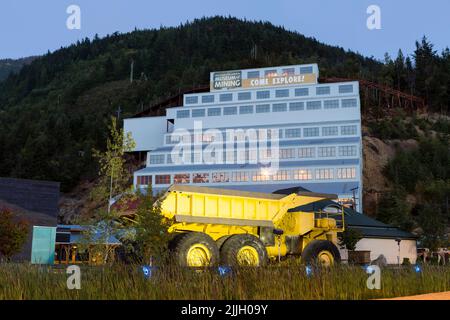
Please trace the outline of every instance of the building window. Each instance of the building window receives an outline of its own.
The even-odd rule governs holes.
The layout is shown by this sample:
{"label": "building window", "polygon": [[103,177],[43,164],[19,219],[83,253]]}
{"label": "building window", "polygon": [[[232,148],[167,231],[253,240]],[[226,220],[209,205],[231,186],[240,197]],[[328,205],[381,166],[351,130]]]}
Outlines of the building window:
{"label": "building window", "polygon": [[270,91],[266,90],[267,91],[257,91],[256,94],[256,98],[259,99],[269,99],[270,97]]}
{"label": "building window", "polygon": [[205,109],[193,109],[192,112],[192,117],[204,117],[205,115]]}
{"label": "building window", "polygon": [[352,179],[356,178],[356,168],[352,167],[354,168],[337,168],[337,179]]}
{"label": "building window", "polygon": [[232,94],[230,93],[226,93],[224,94],[220,94],[219,98],[220,102],[227,102],[232,101]]}
{"label": "building window", "polygon": [[304,102],[294,102],[289,104],[289,111],[299,111],[304,110]]}
{"label": "building window", "polygon": [[276,181],[283,181],[290,180],[289,178],[289,174],[287,170],[278,170],[272,177],[273,180]]}
{"label": "building window", "polygon": [[282,75],[285,76],[294,75],[295,73],[295,68],[285,68],[283,69],[282,70]]}
{"label": "building window", "polygon": [[145,185],[143,186],[151,185],[152,183],[152,177],[151,175],[148,175],[144,176],[137,176],[137,186],[138,186]]}
{"label": "building window", "polygon": [[350,85],[339,85],[338,89],[339,91],[339,93],[352,93],[353,91],[353,85],[349,84]]}
{"label": "building window", "polygon": [[299,158],[314,158],[315,156],[315,148],[313,147],[305,147],[303,148],[299,148]]}
{"label": "building window", "polygon": [[295,96],[308,96],[309,94],[309,89],[307,88],[297,88],[294,90]]}
{"label": "building window", "polygon": [[259,71],[250,71],[248,72],[247,73],[247,77],[248,79],[252,79],[259,78],[260,76],[260,75]]}
{"label": "building window", "polygon": [[276,98],[280,98],[289,97],[289,89],[280,89],[275,91],[275,96]]}
{"label": "building window", "polygon": [[264,173],[260,171],[257,171],[253,173],[252,177],[252,181],[256,182],[263,181],[269,181],[271,177],[271,175],[266,173]]}
{"label": "building window", "polygon": [[285,103],[276,103],[278,104],[273,104],[272,111],[275,112],[283,112],[287,111],[287,104]]}
{"label": "building window", "polygon": [[324,103],[324,108],[327,109],[334,109],[339,108],[339,100],[335,99],[336,100],[325,100]]}
{"label": "building window", "polygon": [[355,99],[342,99],[342,108],[346,108],[357,107],[357,100]]}
{"label": "building window", "polygon": [[251,98],[251,92],[242,92],[238,93],[238,100],[242,101],[243,100],[250,100]]}
{"label": "building window", "polygon": [[304,137],[314,137],[319,136],[319,129],[318,127],[315,127],[311,128],[305,128],[304,131]]}
{"label": "building window", "polygon": [[280,159],[291,159],[296,157],[296,149],[290,148],[283,148],[279,149],[279,155]]}
{"label": "building window", "polygon": [[166,155],[162,154],[160,155],[150,155],[149,163],[152,164],[164,164],[165,156]]}
{"label": "building window", "polygon": [[301,137],[301,128],[293,128],[291,129],[286,129],[285,132],[285,138],[294,138]]}
{"label": "building window", "polygon": [[237,107],[224,107],[224,109],[223,114],[226,115],[236,115],[237,113]]}
{"label": "building window", "polygon": [[322,130],[322,136],[333,136],[338,135],[338,126],[332,126],[330,127],[323,127]]}
{"label": "building window", "polygon": [[309,110],[316,110],[321,109],[321,101],[319,100],[317,101],[308,101],[306,104],[306,109]]}
{"label": "building window", "polygon": [[256,105],[256,113],[265,113],[270,112],[270,105],[268,104],[264,104],[262,105]]}
{"label": "building window", "polygon": [[339,156],[345,157],[350,156],[355,156],[357,155],[357,151],[356,146],[339,146],[338,148],[339,152]]}
{"label": "building window", "polygon": [[208,183],[209,181],[209,173],[194,173],[193,176],[192,181],[193,179],[193,183]]}
{"label": "building window", "polygon": [[253,106],[249,105],[251,106],[240,106],[239,109],[239,114],[249,114],[253,113]]}
{"label": "building window", "polygon": [[334,147],[319,147],[318,150],[318,156],[321,157],[335,157],[336,155],[336,148]]}
{"label": "building window", "polygon": [[235,182],[248,182],[249,180],[248,173],[243,171],[232,172],[232,181]]}
{"label": "building window", "polygon": [[328,86],[324,86],[326,87],[316,87],[316,95],[325,95],[330,94],[330,87]]}
{"label": "building window", "polygon": [[182,174],[175,174],[174,177],[174,184],[185,184],[190,183],[190,175],[189,173],[186,173]]}
{"label": "building window", "polygon": [[189,118],[190,114],[190,111],[188,110],[178,110],[177,113],[177,118]]}
{"label": "building window", "polygon": [[185,100],[186,102],[186,104],[197,104],[198,102],[198,96],[187,96]]}
{"label": "building window", "polygon": [[316,169],[316,179],[321,180],[326,180],[333,179],[334,175],[334,170],[331,168],[325,168],[323,169]]}
{"label": "building window", "polygon": [[215,172],[217,173],[212,173],[212,182],[214,183],[218,183],[229,182],[230,180],[229,173],[225,172]]}
{"label": "building window", "polygon": [[155,184],[170,184],[171,176],[169,175],[155,175]]}
{"label": "building window", "polygon": [[308,66],[306,67],[300,67],[300,74],[309,74],[313,73],[313,69],[312,66]]}
{"label": "building window", "polygon": [[265,77],[275,77],[279,74],[277,74],[277,70],[273,69],[271,70],[265,70]]}
{"label": "building window", "polygon": [[208,116],[220,116],[221,114],[221,108],[209,108],[208,111]]}
{"label": "building window", "polygon": [[348,126],[341,126],[341,135],[356,135],[357,127],[355,125],[352,125]]}
{"label": "building window", "polygon": [[308,169],[299,169],[293,171],[293,179],[296,180],[312,180],[312,170]]}
{"label": "building window", "polygon": [[214,95],[204,95],[206,96],[202,96],[202,103],[213,103],[214,101]]}

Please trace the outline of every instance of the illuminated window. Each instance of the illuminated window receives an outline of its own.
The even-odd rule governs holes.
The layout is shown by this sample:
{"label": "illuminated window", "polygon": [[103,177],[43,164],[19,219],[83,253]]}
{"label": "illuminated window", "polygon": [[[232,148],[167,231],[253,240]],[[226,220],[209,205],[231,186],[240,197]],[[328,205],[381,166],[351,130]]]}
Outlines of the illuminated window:
{"label": "illuminated window", "polygon": [[273,180],[278,181],[282,181],[289,180],[289,175],[287,170],[278,170],[272,177]]}
{"label": "illuminated window", "polygon": [[258,182],[261,181],[269,181],[271,179],[271,175],[270,174],[265,172],[261,170],[262,171],[257,171],[253,173],[252,177],[252,181]]}
{"label": "illuminated window", "polygon": [[229,182],[230,180],[229,173],[225,172],[215,172],[217,173],[212,173],[212,182],[216,183]]}
{"label": "illuminated window", "polygon": [[138,186],[145,185],[143,186],[151,185],[152,183],[152,176],[150,175],[146,175],[148,176],[137,176],[137,186]]}
{"label": "illuminated window", "polygon": [[155,175],[155,184],[170,184],[171,176],[169,175]]}
{"label": "illuminated window", "polygon": [[285,76],[294,75],[295,73],[295,68],[284,68],[286,69],[282,69],[282,75]]}
{"label": "illuminated window", "polygon": [[268,77],[276,77],[278,75],[276,70],[266,70],[265,72],[265,76]]}
{"label": "illuminated window", "polygon": [[354,168],[337,168],[337,179],[352,179],[356,178],[356,168],[352,167]]}
{"label": "illuminated window", "polygon": [[312,170],[308,169],[299,169],[293,171],[293,179],[298,180],[312,180]]}
{"label": "illuminated window", "polygon": [[192,181],[193,179],[193,183],[208,183],[209,181],[209,173],[194,173],[193,176]]}
{"label": "illuminated window", "polygon": [[299,158],[311,158],[315,157],[315,148],[313,147],[305,147],[303,148],[299,148]]}
{"label": "illuminated window", "polygon": [[316,169],[316,179],[320,180],[324,180],[333,179],[334,175],[334,170],[330,168],[325,168],[323,169]]}
{"label": "illuminated window", "polygon": [[249,179],[248,174],[247,172],[239,171],[237,172],[233,172],[232,175],[232,181],[235,182],[247,182]]}
{"label": "illuminated window", "polygon": [[174,177],[174,183],[177,184],[185,184],[190,183],[190,175],[189,173],[185,173],[183,174],[175,174]]}

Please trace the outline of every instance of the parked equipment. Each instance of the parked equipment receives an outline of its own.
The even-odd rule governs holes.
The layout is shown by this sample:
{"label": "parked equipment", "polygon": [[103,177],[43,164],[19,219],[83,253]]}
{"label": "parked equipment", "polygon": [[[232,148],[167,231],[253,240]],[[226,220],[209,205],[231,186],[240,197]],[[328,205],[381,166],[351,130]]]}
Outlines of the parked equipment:
{"label": "parked equipment", "polygon": [[337,195],[301,192],[288,195],[253,192],[184,185],[172,185],[162,198],[161,207],[162,214],[173,221],[169,231],[175,234],[171,246],[178,265],[196,267],[213,266],[220,263],[224,265],[263,266],[270,260],[280,259],[289,255],[300,256],[305,263],[317,263],[328,266],[340,262],[340,255],[336,245],[338,232],[344,231],[344,212],[333,213],[327,212],[301,212],[297,207],[325,199],[336,199]]}

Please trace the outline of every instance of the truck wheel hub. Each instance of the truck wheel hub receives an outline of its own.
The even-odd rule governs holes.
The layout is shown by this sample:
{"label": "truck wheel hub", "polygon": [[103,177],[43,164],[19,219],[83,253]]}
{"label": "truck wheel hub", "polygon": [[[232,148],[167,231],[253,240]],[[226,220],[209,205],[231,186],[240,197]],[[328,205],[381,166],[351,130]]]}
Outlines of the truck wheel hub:
{"label": "truck wheel hub", "polygon": [[211,253],[210,251],[205,245],[201,244],[195,244],[190,247],[190,248],[187,254],[187,262],[188,266],[193,267],[199,267],[208,266],[210,262],[211,258]]}
{"label": "truck wheel hub", "polygon": [[242,246],[244,247],[240,248],[237,254],[237,260],[239,265],[250,266],[259,266],[259,263],[260,264],[258,251],[253,247],[251,246]]}

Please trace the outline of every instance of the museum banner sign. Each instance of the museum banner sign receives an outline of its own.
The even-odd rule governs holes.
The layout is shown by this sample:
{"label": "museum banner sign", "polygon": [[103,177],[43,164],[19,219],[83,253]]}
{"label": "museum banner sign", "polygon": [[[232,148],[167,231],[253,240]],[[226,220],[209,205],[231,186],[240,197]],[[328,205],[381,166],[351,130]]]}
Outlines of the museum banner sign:
{"label": "museum banner sign", "polygon": [[269,76],[261,78],[242,79],[242,71],[229,71],[225,72],[214,72],[210,86],[211,91],[226,89],[249,88],[272,87],[293,85],[306,84],[313,84],[317,83],[317,79],[316,74],[296,74],[276,76]]}

